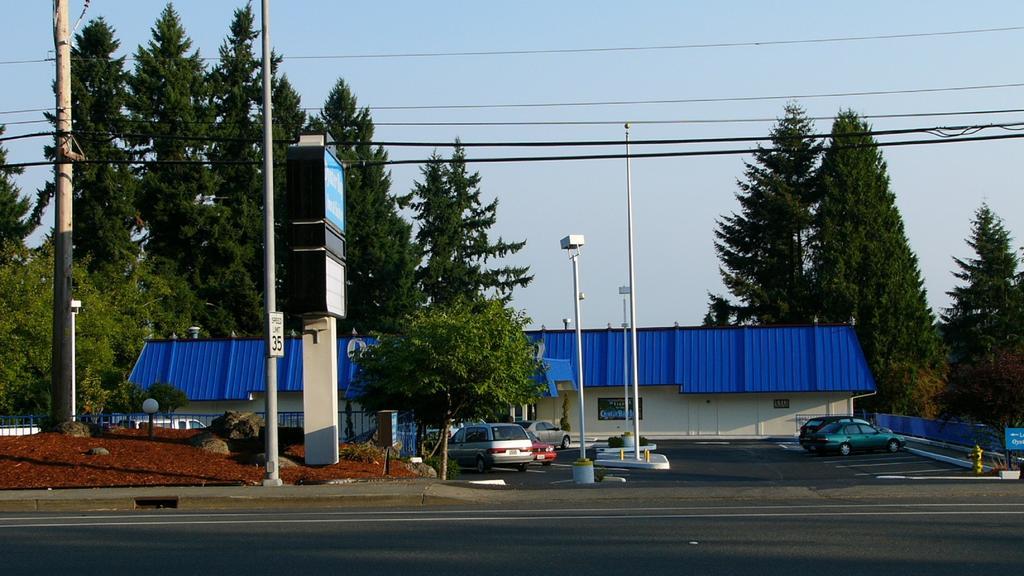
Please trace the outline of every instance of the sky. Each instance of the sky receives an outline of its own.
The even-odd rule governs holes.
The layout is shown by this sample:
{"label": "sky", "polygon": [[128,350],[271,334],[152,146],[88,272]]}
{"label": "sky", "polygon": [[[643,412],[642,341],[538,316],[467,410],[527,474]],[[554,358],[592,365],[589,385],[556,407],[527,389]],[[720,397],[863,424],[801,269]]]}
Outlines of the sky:
{"label": "sky", "polygon": [[[1019,67],[1024,29],[1024,19],[1024,1],[868,0],[848,2],[736,0],[731,2],[566,0],[341,2],[325,0],[271,0],[270,39],[305,107],[316,110],[339,77],[351,86],[361,106],[370,106],[379,141],[478,142],[624,140],[624,122],[631,122],[630,140],[766,136],[788,101],[800,104],[824,134],[840,109],[872,116],[1023,109],[1024,86],[973,89],[969,87],[1024,83]],[[621,326],[624,304],[618,288],[627,284],[627,184],[625,159],[546,162],[470,164],[480,174],[483,199],[498,198],[498,221],[492,233],[507,240],[526,240],[526,247],[505,263],[530,266],[534,281],[514,294],[513,305],[532,317],[531,327],[559,328],[573,313],[572,267],[558,241],[568,234],[584,234],[586,242],[579,260],[583,328]],[[749,155],[633,159],[631,166],[638,326],[699,325],[706,311],[709,292],[725,294],[712,241],[717,219],[740,209],[734,195]],[[934,311],[950,306],[947,294],[955,285],[953,257],[973,256],[966,243],[973,214],[984,201],[1000,216],[1018,248],[1024,240],[1020,169],[1024,140],[884,147],[892,187]],[[6,136],[46,130],[40,112],[9,112],[52,107],[53,62],[10,63],[53,57],[52,2],[1,0],[4,17],[0,23],[0,123],[7,124]],[[147,40],[164,2],[131,0],[91,0],[84,20],[102,16],[115,28],[125,57]],[[178,0],[174,4],[202,57],[215,57],[240,0]],[[876,130],[1024,122],[1024,112],[867,119]],[[625,151],[616,147],[471,148],[469,158],[533,155],[613,154]],[[6,141],[10,162],[41,161],[44,138]],[[393,194],[406,194],[421,175],[417,165],[392,166]],[[50,175],[50,168],[28,168],[17,180],[24,194],[32,195]],[[633,153],[710,149],[708,145],[632,146]],[[392,147],[391,159],[425,159],[434,149]],[[71,0],[72,23],[82,14],[83,0]],[[981,134],[1012,134],[999,128]]]}

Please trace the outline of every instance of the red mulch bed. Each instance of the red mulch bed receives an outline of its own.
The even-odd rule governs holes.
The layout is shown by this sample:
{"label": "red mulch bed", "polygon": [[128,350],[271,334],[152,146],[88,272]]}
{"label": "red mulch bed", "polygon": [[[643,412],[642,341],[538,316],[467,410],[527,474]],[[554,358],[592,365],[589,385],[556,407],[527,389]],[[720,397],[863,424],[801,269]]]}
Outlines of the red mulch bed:
{"label": "red mulch bed", "polygon": [[[262,483],[265,468],[250,464],[252,453],[212,454],[188,445],[187,440],[199,430],[154,429],[156,438],[149,440],[147,430],[117,429],[94,438],[78,438],[55,433],[43,433],[25,436],[0,437],[0,489],[23,489],[186,485],[192,486],[215,485],[254,485]],[[343,461],[331,466],[300,466],[281,468],[280,477],[285,484],[315,483],[341,479],[415,478],[417,476],[402,463],[392,459],[388,477],[383,474],[384,462],[370,463]],[[109,451],[109,455],[87,455],[88,450],[101,446]],[[301,446],[289,447],[288,453],[302,455]]]}

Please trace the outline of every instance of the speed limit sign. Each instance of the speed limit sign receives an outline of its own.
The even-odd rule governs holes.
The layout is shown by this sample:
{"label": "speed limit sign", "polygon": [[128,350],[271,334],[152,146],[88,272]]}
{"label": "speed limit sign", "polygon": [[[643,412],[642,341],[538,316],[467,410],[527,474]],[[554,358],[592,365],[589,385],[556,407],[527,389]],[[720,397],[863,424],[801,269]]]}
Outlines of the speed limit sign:
{"label": "speed limit sign", "polygon": [[269,325],[267,347],[268,353],[268,357],[275,358],[284,357],[284,314],[280,312],[270,312],[268,324]]}

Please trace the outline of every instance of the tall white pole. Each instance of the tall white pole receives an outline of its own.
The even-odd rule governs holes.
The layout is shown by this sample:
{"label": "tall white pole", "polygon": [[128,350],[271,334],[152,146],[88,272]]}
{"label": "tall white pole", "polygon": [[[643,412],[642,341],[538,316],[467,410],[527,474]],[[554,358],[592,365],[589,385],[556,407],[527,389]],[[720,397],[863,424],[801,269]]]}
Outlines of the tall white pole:
{"label": "tall white pole", "polygon": [[629,124],[625,123],[625,130],[627,195],[627,211],[628,253],[630,313],[631,323],[631,341],[633,354],[631,358],[633,390],[633,426],[635,458],[640,460],[640,444],[639,415],[640,411],[638,387],[638,370],[637,359],[638,353],[636,323],[636,289],[634,263],[633,221],[632,210],[631,175],[629,148]]}
{"label": "tall white pole", "polygon": [[577,369],[578,391],[580,434],[580,459],[586,459],[585,430],[584,383],[584,378],[580,305],[579,275],[578,266],[579,250],[575,249],[571,254],[573,269],[574,305],[575,313],[575,326],[577,349]]}
{"label": "tall white pole", "polygon": [[[271,61],[269,0],[262,0],[262,50],[263,130],[264,161],[263,165],[264,235],[265,248],[264,253],[264,301],[265,307],[264,333],[269,345],[270,323],[271,313],[276,312],[275,240],[274,236],[273,151],[272,101],[271,80]],[[266,418],[264,486],[281,486],[282,482],[279,476],[277,384],[277,358],[272,356],[268,344],[265,359],[265,406]]]}

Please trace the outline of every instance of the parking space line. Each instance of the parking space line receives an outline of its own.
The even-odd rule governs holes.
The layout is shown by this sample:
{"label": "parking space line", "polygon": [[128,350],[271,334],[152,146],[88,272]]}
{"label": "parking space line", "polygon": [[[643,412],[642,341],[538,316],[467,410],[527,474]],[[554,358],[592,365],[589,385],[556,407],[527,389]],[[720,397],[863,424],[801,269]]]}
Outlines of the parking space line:
{"label": "parking space line", "polygon": [[[946,468],[940,468],[936,469],[913,470],[899,471],[888,471],[884,473],[885,475],[904,474],[916,474],[936,472],[954,472],[957,470]],[[854,476],[879,476],[879,473],[858,473]]]}
{"label": "parking space line", "polygon": [[920,462],[920,460],[914,459],[910,459],[908,460],[901,460],[892,462],[882,463],[861,464],[839,465],[835,465],[835,467],[840,468],[860,468],[867,467],[888,466],[897,465],[916,462]]}

